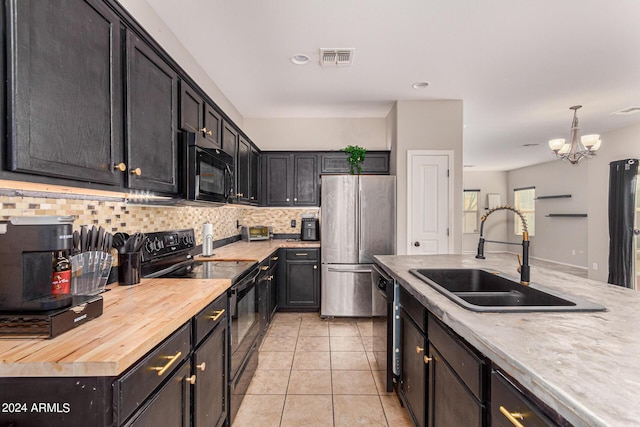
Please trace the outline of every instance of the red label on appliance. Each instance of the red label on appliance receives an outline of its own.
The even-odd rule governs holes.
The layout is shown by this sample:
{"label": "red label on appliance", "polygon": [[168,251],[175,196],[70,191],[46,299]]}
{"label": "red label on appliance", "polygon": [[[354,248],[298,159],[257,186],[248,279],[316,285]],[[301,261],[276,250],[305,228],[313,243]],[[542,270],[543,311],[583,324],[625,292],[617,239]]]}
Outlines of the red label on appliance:
{"label": "red label on appliance", "polygon": [[52,294],[70,294],[70,288],[71,270],[66,270],[68,271],[53,272],[52,277]]}

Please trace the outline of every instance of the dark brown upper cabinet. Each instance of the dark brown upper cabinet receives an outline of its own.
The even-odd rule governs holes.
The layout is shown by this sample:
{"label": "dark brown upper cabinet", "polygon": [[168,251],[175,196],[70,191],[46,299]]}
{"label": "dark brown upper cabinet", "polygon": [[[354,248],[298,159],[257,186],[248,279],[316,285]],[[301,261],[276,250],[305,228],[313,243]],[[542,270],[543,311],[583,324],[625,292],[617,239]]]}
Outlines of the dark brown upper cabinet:
{"label": "dark brown upper cabinet", "polygon": [[122,73],[121,26],[120,19],[104,2],[97,0],[58,0],[36,1],[10,0],[7,4],[7,112],[8,149],[6,166],[9,170],[113,185],[122,185],[122,172],[114,170],[114,165],[122,163]]}
{"label": "dark brown upper cabinet", "polygon": [[318,154],[310,152],[286,153],[270,152],[272,153],[263,153],[264,165],[263,179],[264,183],[263,199],[265,206],[319,206],[319,185]]}
{"label": "dark brown upper cabinet", "polygon": [[178,75],[147,43],[131,32],[127,32],[127,92],[126,96],[127,114],[126,140],[127,144],[127,168],[128,184],[130,188],[168,193],[177,193],[177,115]]}
{"label": "dark brown upper cabinet", "polygon": [[222,149],[222,142],[220,137],[222,122],[221,114],[190,86],[186,82],[180,81],[180,128],[185,131],[196,133],[199,137],[210,143],[206,146]]}
{"label": "dark brown upper cabinet", "polygon": [[[323,152],[320,157],[321,167],[321,173],[326,174],[350,174],[350,168],[347,154],[341,151]],[[390,172],[390,151],[367,151],[364,162],[362,164],[362,174],[375,174],[388,175]]]}

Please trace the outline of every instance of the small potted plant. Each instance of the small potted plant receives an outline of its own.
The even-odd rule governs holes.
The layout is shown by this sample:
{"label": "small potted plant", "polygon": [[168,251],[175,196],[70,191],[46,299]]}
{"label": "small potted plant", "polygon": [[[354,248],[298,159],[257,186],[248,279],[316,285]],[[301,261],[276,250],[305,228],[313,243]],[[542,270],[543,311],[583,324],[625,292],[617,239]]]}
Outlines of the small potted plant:
{"label": "small potted plant", "polygon": [[355,146],[349,145],[342,150],[349,156],[347,160],[348,160],[350,167],[350,174],[356,174],[356,169],[359,175],[362,171],[361,163],[365,160],[366,148]]}

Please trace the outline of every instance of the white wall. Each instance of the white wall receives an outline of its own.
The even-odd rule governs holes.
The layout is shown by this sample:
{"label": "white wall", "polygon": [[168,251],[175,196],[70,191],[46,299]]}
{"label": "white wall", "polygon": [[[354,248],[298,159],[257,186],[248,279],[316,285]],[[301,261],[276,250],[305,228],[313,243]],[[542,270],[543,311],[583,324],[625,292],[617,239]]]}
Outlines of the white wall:
{"label": "white wall", "polygon": [[357,145],[370,150],[389,150],[386,135],[386,118],[269,118],[265,119],[251,118],[245,118],[243,130],[262,150],[337,150],[350,145]]}
{"label": "white wall", "polygon": [[[587,268],[587,231],[589,218],[552,218],[545,216],[551,213],[588,213],[588,201],[590,190],[587,183],[588,160],[575,165],[557,160],[553,160],[549,162],[514,170],[508,172],[508,202],[513,206],[513,189],[518,188],[535,186],[536,197],[566,194],[571,194],[571,198],[545,199],[535,201],[535,235],[530,237],[530,256],[579,267]],[[513,214],[508,215],[508,236],[511,241],[520,242],[521,238],[513,233]],[[513,246],[509,251],[518,252]],[[549,152],[550,157],[554,159],[553,154]]]}
{"label": "white wall", "polygon": [[[478,202],[479,213],[479,217],[483,215],[486,209],[495,206],[488,206],[487,199],[487,194],[499,194],[501,197],[501,204],[507,204],[508,199],[507,182],[507,172],[503,171],[487,172],[479,172],[463,171],[463,189],[475,189],[480,190]],[[508,226],[507,222],[508,214],[506,211],[497,211],[487,218],[484,228],[484,237],[491,240],[508,241]],[[476,253],[479,236],[479,232],[463,234],[462,251],[467,252]],[[507,250],[507,246],[493,243],[488,243],[485,247],[485,252],[499,252]]]}
{"label": "white wall", "polygon": [[[608,229],[608,197],[609,175],[609,162],[631,158],[640,159],[640,125],[635,125],[613,132],[601,135],[603,145],[596,157],[587,161],[588,171],[588,182],[584,183],[588,186],[589,193],[588,206],[589,222],[588,220],[588,256],[589,278],[606,282],[608,275],[609,236]],[[592,267],[597,263],[597,270]]]}
{"label": "white wall", "polygon": [[406,254],[407,234],[407,150],[452,150],[454,154],[454,170],[451,172],[454,198],[453,202],[454,216],[450,229],[453,234],[454,243],[452,252],[460,253],[462,249],[462,182],[463,102],[459,100],[448,100],[444,101],[398,101],[391,113],[396,118],[390,117],[388,121],[397,125],[395,152],[396,157],[395,161],[397,180],[397,254]]}
{"label": "white wall", "polygon": [[[176,37],[172,31],[150,6],[147,0],[119,0],[119,2],[163,48],[214,101],[241,129],[243,126],[243,118],[236,108],[206,73]],[[197,17],[194,17],[194,23],[197,23]]]}

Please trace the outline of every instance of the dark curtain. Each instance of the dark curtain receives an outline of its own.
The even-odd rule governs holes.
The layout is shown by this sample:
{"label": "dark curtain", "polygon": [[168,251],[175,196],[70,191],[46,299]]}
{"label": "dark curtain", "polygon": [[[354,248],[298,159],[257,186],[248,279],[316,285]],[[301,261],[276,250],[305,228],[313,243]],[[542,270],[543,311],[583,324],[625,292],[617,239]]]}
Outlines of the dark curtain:
{"label": "dark curtain", "polygon": [[633,281],[633,259],[634,255],[633,240],[636,182],[638,170],[638,159],[627,159],[611,162],[610,166],[609,195],[608,213],[609,217],[609,234],[610,238],[609,253],[609,268],[608,283],[631,288]]}

